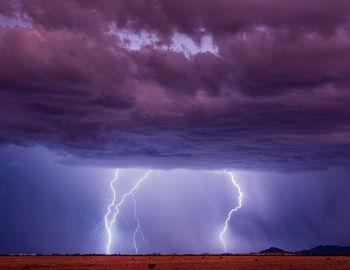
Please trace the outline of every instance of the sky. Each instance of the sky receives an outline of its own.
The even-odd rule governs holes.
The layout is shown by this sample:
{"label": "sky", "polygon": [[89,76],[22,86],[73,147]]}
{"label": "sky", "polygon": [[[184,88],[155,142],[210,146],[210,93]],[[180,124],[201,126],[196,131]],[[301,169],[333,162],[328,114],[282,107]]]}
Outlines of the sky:
{"label": "sky", "polygon": [[[2,0],[0,6],[0,253],[105,253],[108,234],[104,218],[113,199],[113,190],[110,185],[119,167],[119,178],[115,185],[116,201],[120,200],[148,170],[153,170],[134,195],[137,206],[137,214],[144,237],[139,232],[135,235],[139,253],[185,253],[224,252],[219,236],[229,212],[239,204],[239,193],[226,171],[232,172],[243,193],[242,206],[231,216],[225,236],[227,252],[259,251],[273,245],[288,250],[302,250],[321,244],[350,245],[350,213],[347,208],[349,204],[350,120],[349,68],[350,44],[350,2],[339,0],[306,1],[211,0],[151,0],[90,1]],[[136,253],[132,232],[137,228],[133,201],[130,195],[121,207],[116,222],[110,225],[112,232],[111,253]]]}

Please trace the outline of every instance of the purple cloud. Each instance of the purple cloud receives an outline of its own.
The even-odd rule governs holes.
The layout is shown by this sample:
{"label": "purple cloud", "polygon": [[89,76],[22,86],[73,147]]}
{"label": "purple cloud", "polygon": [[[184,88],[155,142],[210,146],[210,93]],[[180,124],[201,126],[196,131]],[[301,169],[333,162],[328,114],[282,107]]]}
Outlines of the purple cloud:
{"label": "purple cloud", "polygon": [[[3,25],[0,29],[0,142],[25,145],[42,144],[55,149],[62,149],[75,156],[96,160],[104,164],[118,163],[126,167],[141,166],[168,168],[180,167],[203,168],[271,168],[285,170],[323,168],[334,165],[345,165],[349,163],[350,133],[350,96],[348,92],[350,73],[348,59],[350,55],[349,12],[350,4],[344,1],[263,1],[217,1],[214,6],[211,1],[98,1],[54,1],[3,1],[0,5],[0,13],[8,17],[17,16],[29,25],[12,27]],[[211,35],[219,53],[199,53],[188,57],[182,52],[174,51],[165,46],[176,32],[184,34],[198,42],[204,35]],[[117,35],[121,29],[136,33],[141,31],[156,34],[157,40],[136,50],[129,49]]]}

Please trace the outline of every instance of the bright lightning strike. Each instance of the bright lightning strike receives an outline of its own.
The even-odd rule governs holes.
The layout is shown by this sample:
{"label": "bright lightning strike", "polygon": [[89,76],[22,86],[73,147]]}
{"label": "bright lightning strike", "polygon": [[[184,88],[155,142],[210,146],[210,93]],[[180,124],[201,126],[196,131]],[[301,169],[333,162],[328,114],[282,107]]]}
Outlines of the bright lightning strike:
{"label": "bright lightning strike", "polygon": [[106,251],[107,254],[110,254],[110,248],[112,237],[111,227],[109,226],[112,224],[108,224],[108,219],[112,211],[112,207],[114,206],[116,197],[116,192],[114,187],[114,183],[118,180],[119,170],[120,169],[116,169],[115,176],[111,181],[110,183],[110,187],[113,193],[113,197],[112,202],[108,205],[108,209],[106,214],[104,218],[106,231],[107,231],[108,239],[108,241]]}
{"label": "bright lightning strike", "polygon": [[[110,185],[113,192],[113,199],[111,203],[108,207],[108,210],[106,215],[105,216],[105,227],[107,231],[108,236],[108,240],[106,248],[106,253],[110,255],[110,248],[112,240],[112,233],[111,228],[112,226],[115,222],[117,217],[120,212],[120,208],[128,197],[134,194],[138,189],[140,185],[148,176],[151,172],[153,170],[148,170],[143,177],[139,179],[135,185],[131,188],[129,192],[125,193],[122,197],[119,203],[115,205],[115,196],[115,190],[113,185],[115,181],[116,181],[118,177],[117,176],[112,180]],[[111,220],[108,225],[108,218],[111,214],[113,210],[111,210],[114,205],[114,213]],[[116,176],[118,172],[118,170],[117,169]]]}
{"label": "bright lightning strike", "polygon": [[243,194],[241,191],[240,187],[235,180],[232,172],[227,171],[223,171],[230,176],[232,181],[233,185],[237,188],[239,195],[238,199],[239,203],[235,208],[231,209],[225,221],[225,225],[223,229],[219,235],[219,237],[225,251],[226,253],[226,244],[224,240],[224,235],[226,232],[228,228],[228,224],[231,218],[231,215],[235,212],[242,207],[242,202]]}

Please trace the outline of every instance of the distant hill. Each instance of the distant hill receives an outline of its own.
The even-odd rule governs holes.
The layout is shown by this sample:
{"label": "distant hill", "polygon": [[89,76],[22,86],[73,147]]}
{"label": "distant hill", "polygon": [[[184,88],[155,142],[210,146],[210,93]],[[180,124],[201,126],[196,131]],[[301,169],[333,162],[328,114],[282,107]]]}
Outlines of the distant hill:
{"label": "distant hill", "polygon": [[308,250],[304,250],[296,252],[296,253],[306,255],[350,255],[350,247],[345,247],[334,245],[321,245],[314,248]]}
{"label": "distant hill", "polygon": [[283,253],[287,252],[283,250],[276,247],[271,247],[265,250],[260,251],[259,253]]}
{"label": "distant hill", "polygon": [[292,253],[306,255],[350,255],[350,247],[345,247],[334,245],[322,245],[306,250],[299,251],[293,252],[286,252],[285,250],[275,247],[271,247],[267,249],[261,251],[258,253],[267,254],[290,253]]}

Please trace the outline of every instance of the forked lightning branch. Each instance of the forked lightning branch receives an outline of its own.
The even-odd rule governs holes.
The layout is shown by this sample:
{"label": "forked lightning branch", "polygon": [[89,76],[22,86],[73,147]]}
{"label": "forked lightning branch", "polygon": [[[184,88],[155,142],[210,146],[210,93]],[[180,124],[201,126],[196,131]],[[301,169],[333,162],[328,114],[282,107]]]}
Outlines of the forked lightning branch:
{"label": "forked lightning branch", "polygon": [[[110,185],[113,194],[111,203],[107,207],[107,211],[104,218],[105,227],[107,234],[106,254],[111,254],[111,247],[113,239],[113,226],[116,221],[119,214],[121,206],[125,203],[127,199],[131,199],[134,205],[134,217],[136,221],[136,227],[133,233],[133,238],[132,245],[134,250],[136,254],[139,252],[136,239],[139,234],[144,242],[146,241],[137,212],[137,203],[135,195],[143,181],[147,179],[152,171],[153,170],[148,170],[136,183],[128,192],[123,195],[118,203],[116,201],[116,193],[115,186],[119,179],[119,169],[116,169],[115,173],[115,177],[111,180]],[[225,174],[229,175],[233,185],[237,190],[239,195],[238,198],[238,205],[230,210],[225,221],[224,226],[222,230],[219,235],[219,238],[225,252],[227,251],[225,239],[225,233],[227,232],[230,220],[231,220],[232,214],[242,207],[242,202],[243,194],[239,186],[235,180],[232,172],[228,171],[224,171]]]}

